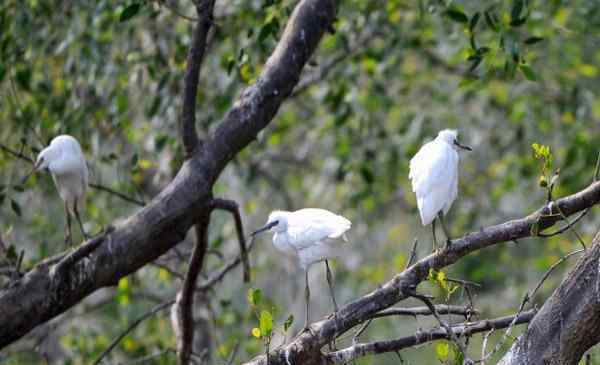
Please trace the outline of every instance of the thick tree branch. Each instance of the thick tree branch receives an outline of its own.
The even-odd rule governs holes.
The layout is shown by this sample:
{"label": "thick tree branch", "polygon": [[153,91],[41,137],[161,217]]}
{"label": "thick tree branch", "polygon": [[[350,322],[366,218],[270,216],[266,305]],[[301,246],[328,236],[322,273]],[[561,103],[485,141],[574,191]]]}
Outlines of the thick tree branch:
{"label": "thick tree branch", "polygon": [[[532,232],[541,231],[562,220],[554,204],[543,207],[526,217],[482,229],[476,232],[469,233],[459,239],[453,240],[451,246],[425,257],[394,277],[381,287],[343,306],[336,314],[311,325],[311,331],[304,331],[290,343],[272,352],[270,356],[270,365],[285,364],[290,361],[306,364],[319,364],[322,360],[319,352],[323,346],[355,326],[369,319],[376,313],[393,305],[398,302],[407,298],[413,293],[420,282],[427,278],[430,269],[438,270],[452,264],[472,252],[504,242],[532,236]],[[584,190],[555,202],[566,216],[579,212],[600,202],[600,182],[594,182]],[[252,360],[248,364],[266,364],[265,356],[260,356]]]}
{"label": "thick tree branch", "polygon": [[592,346],[600,342],[600,236],[598,233],[593,241],[593,246],[589,248],[548,300],[544,304],[526,330],[513,345],[499,364],[508,365],[517,364],[548,365],[561,364],[565,365],[578,364],[584,353]]}
{"label": "thick tree branch", "polygon": [[[392,340],[376,341],[367,343],[357,344],[341,350],[329,353],[324,356],[325,361],[330,364],[339,363],[345,363],[364,356],[389,352],[394,352],[433,341],[444,339],[449,340],[450,336],[447,330],[443,327],[439,327],[425,332],[418,332],[411,336],[401,338]],[[484,320],[450,325],[452,335],[456,337],[469,336],[473,334],[487,331],[494,329],[506,328],[516,319],[516,324],[522,324],[531,321],[535,314],[535,310],[530,310],[522,313],[517,317],[513,315],[489,320]]]}
{"label": "thick tree branch", "polygon": [[165,189],[143,208],[115,227],[102,244],[85,260],[78,261],[62,274],[52,270],[52,264],[48,262],[34,267],[11,287],[0,291],[0,349],[20,338],[38,325],[44,323],[67,310],[98,289],[116,284],[119,279],[155,260],[184,239],[187,232],[198,220],[201,215],[209,213],[212,200],[212,187],[225,167],[235,155],[255,139],[258,133],[272,120],[282,103],[289,95],[299,79],[302,69],[316,48],[325,31],[330,28],[335,16],[335,3],[331,0],[302,0],[297,5],[274,52],[264,66],[261,74],[256,83],[245,90],[219,125],[213,137],[208,139],[196,152],[192,158],[186,160],[175,178]]}
{"label": "thick tree branch", "polygon": [[198,20],[195,25],[193,33],[191,46],[187,58],[187,67],[184,79],[184,89],[182,113],[180,127],[180,131],[186,158],[192,157],[200,142],[196,129],[196,118],[195,114],[196,110],[196,102],[200,71],[206,48],[208,34],[213,22],[212,17],[215,0],[200,1],[197,6]]}

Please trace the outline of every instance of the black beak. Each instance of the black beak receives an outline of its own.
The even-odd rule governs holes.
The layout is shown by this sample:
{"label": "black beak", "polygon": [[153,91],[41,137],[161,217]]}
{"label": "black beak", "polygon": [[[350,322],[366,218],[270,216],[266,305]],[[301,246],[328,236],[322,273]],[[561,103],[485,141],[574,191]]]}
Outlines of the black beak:
{"label": "black beak", "polygon": [[457,140],[454,140],[454,144],[458,147],[460,148],[468,151],[472,151],[472,148],[468,146],[460,144]]}
{"label": "black beak", "polygon": [[270,223],[269,223],[255,231],[251,233],[251,236],[254,236],[270,229],[278,224],[278,221],[274,221]]}
{"label": "black beak", "polygon": [[22,185],[24,185],[28,180],[37,170],[38,165],[36,164],[35,164],[31,171],[22,179],[21,184]]}

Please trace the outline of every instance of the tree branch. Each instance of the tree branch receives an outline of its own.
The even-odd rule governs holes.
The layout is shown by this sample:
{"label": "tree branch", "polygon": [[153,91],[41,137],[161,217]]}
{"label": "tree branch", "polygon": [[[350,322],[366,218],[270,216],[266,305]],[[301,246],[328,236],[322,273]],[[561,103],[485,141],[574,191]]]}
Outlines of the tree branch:
{"label": "tree branch", "polygon": [[[376,318],[391,316],[416,316],[420,315],[424,316],[433,314],[430,309],[426,306],[419,306],[421,307],[403,308],[389,308],[376,313],[370,316],[369,319]],[[435,305],[436,310],[438,314],[452,314],[466,316],[469,314],[478,314],[472,308],[463,306],[449,305]]]}
{"label": "tree branch", "polygon": [[[450,335],[444,327],[439,327],[428,331],[415,333],[414,335],[392,340],[377,341],[366,343],[356,344],[347,348],[324,355],[325,362],[329,364],[349,362],[363,356],[397,351],[430,342],[443,339],[450,340]],[[450,325],[452,335],[456,337],[469,336],[473,334],[507,327],[516,319],[516,324],[522,324],[531,321],[535,314],[535,310],[530,310],[520,314],[519,316],[510,316],[502,317],[490,320],[484,320]]]}
{"label": "tree branch", "polygon": [[[534,227],[541,231],[563,220],[556,210],[556,204],[566,216],[579,212],[600,202],[600,182],[594,182],[585,189],[575,194],[557,200],[550,207],[546,204],[537,211],[523,218],[517,219],[469,233],[458,239],[453,240],[451,245],[422,259],[395,276],[381,287],[341,307],[337,313],[311,325],[311,331],[304,331],[288,344],[273,351],[270,356],[270,365],[285,364],[289,361],[307,364],[319,364],[321,360],[320,349],[335,338],[368,319],[376,313],[393,305],[409,297],[421,281],[427,278],[430,269],[438,270],[450,265],[472,252],[501,243],[531,236]],[[259,356],[247,364],[266,364],[266,357]]]}
{"label": "tree branch", "polygon": [[264,66],[256,83],[245,90],[218,126],[213,137],[208,139],[197,151],[192,158],[185,160],[176,176],[160,194],[133,215],[115,225],[115,229],[89,257],[74,264],[61,276],[51,274],[52,265],[48,262],[38,265],[28,272],[11,287],[0,291],[0,349],[20,338],[38,325],[44,323],[67,310],[95,291],[103,287],[115,285],[119,279],[155,260],[184,239],[187,232],[198,221],[198,217],[209,212],[212,199],[212,187],[225,167],[235,155],[253,141],[261,130],[266,127],[297,83],[304,65],[315,50],[325,31],[330,28],[335,16],[335,2],[331,0],[302,0],[297,5],[275,50]]}
{"label": "tree branch", "polygon": [[176,326],[181,332],[177,339],[177,352],[180,365],[186,365],[189,363],[192,350],[192,345],[194,334],[193,305],[195,289],[198,276],[202,268],[205,255],[208,244],[208,229],[210,216],[206,216],[195,225],[196,231],[196,243],[193,251],[180,295],[178,295],[174,305],[180,308],[175,308],[178,317],[173,319],[177,321]]}
{"label": "tree branch", "polygon": [[99,365],[102,361],[119,343],[124,337],[132,331],[140,324],[147,319],[151,317],[157,313],[171,306],[174,302],[174,300],[170,300],[156,306],[148,312],[144,314],[130,324],[128,328],[124,331],[116,338],[113,341],[98,357],[94,362],[93,365]]}
{"label": "tree branch", "polygon": [[[499,363],[504,365],[521,364],[525,363],[535,365],[578,364],[584,353],[592,346],[600,341],[600,282],[599,264],[600,260],[600,234],[596,234],[592,247],[587,249],[584,255],[541,308],[526,330],[517,340]],[[568,257],[580,251],[575,251],[560,260],[548,270],[543,279],[559,264]]]}
{"label": "tree branch", "polygon": [[198,88],[200,71],[206,48],[208,34],[213,22],[212,17],[215,0],[206,0],[197,4],[197,8],[198,20],[195,26],[193,33],[191,46],[187,58],[187,67],[184,79],[184,86],[183,105],[181,118],[180,131],[186,158],[192,157],[200,142],[195,125],[196,119],[195,115],[196,109],[197,90]]}
{"label": "tree branch", "polygon": [[243,279],[246,283],[250,281],[250,267],[242,222],[238,204],[235,201],[222,199],[213,199],[213,204],[214,208],[224,210],[230,212],[234,217],[237,235],[240,248],[240,254],[241,260],[243,264]]}

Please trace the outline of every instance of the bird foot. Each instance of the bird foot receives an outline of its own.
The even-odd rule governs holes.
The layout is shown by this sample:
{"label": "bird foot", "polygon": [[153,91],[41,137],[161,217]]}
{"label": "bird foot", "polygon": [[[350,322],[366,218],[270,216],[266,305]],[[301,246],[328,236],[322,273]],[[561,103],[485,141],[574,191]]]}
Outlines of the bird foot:
{"label": "bird foot", "polygon": [[448,238],[446,241],[446,248],[447,248],[451,247],[452,243],[452,241]]}
{"label": "bird foot", "polygon": [[313,337],[316,336],[316,333],[311,329],[309,324],[306,324],[302,330],[301,333],[307,332],[308,331]]}
{"label": "bird foot", "polygon": [[73,244],[72,239],[70,235],[66,235],[68,236],[65,236],[65,245],[70,246],[74,245]]}

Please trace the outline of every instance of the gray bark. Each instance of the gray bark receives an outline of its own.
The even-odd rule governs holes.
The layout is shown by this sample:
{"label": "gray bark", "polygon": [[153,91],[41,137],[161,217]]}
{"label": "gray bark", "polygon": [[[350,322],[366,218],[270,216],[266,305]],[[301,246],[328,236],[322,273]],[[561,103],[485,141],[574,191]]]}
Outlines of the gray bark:
{"label": "gray bark", "polygon": [[600,253],[600,234],[594,238],[593,245],[578,262],[532,320],[527,329],[505,355],[499,364],[506,365],[529,364],[529,365],[578,364],[585,351],[600,341],[600,279],[599,275]]}

